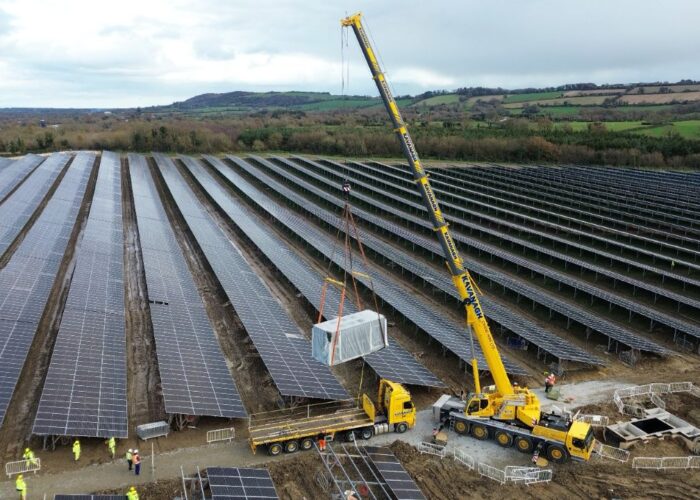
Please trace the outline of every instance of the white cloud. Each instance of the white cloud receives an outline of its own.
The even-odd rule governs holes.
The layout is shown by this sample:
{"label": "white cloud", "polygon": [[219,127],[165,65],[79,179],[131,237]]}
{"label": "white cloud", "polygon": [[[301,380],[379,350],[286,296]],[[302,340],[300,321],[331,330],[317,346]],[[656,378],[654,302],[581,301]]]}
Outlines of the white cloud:
{"label": "white cloud", "polygon": [[[79,0],[0,0],[0,106],[130,106],[166,103],[204,92],[240,90],[307,90],[340,92],[340,17],[345,13],[347,3],[319,0],[236,1],[198,0],[122,0],[115,2]],[[496,0],[486,3],[473,0],[448,0],[427,5],[420,0],[355,1],[353,6],[364,11],[396,92],[400,94],[421,92],[428,89],[478,85],[514,87],[551,85],[574,81],[619,82],[641,80],[700,78],[697,50],[700,34],[694,25],[700,16],[700,2],[669,0],[662,5],[650,0],[590,0],[584,4],[575,0],[533,0],[526,2]],[[376,93],[353,37],[345,53],[351,60],[351,93]]]}

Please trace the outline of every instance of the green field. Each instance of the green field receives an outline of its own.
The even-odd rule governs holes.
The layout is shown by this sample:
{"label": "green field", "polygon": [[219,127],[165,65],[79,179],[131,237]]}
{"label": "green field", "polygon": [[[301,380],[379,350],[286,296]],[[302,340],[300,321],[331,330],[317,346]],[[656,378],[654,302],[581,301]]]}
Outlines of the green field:
{"label": "green field", "polygon": [[562,92],[554,91],[552,92],[530,93],[516,94],[512,94],[506,95],[503,101],[505,103],[514,103],[532,101],[538,101],[543,100],[554,99],[558,98],[562,96]]}
{"label": "green field", "polygon": [[[657,137],[662,137],[673,133],[677,133],[682,137],[689,139],[700,139],[700,120],[687,120],[683,121],[678,121],[663,125],[658,125],[644,124],[640,121],[630,121],[602,122],[607,130],[613,132],[625,132],[642,134]],[[591,122],[581,121],[565,122],[557,123],[556,127],[562,127],[567,123],[575,132],[582,132],[587,130]]]}
{"label": "green field", "polygon": [[415,106],[432,106],[444,104],[453,104],[459,102],[459,94],[446,94],[444,95],[439,95],[435,96],[419,101]]}

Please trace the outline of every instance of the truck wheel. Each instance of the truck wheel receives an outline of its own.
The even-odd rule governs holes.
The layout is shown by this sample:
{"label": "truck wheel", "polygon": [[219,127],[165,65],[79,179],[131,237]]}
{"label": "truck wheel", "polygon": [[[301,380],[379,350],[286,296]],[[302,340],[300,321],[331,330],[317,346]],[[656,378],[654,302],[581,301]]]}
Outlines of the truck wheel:
{"label": "truck wheel", "polygon": [[284,445],[284,451],[287,453],[294,453],[298,451],[299,447],[299,443],[295,440],[289,440],[291,441],[287,441]]}
{"label": "truck wheel", "polygon": [[351,442],[355,441],[355,435],[354,431],[350,430],[351,431],[347,431],[344,436],[346,442]]}
{"label": "truck wheel", "polygon": [[300,443],[300,449],[304,451],[305,451],[309,450],[313,448],[314,440],[311,438],[306,438],[302,439]]}
{"label": "truck wheel", "polygon": [[405,422],[401,422],[401,423],[396,424],[395,431],[398,433],[403,433],[407,431],[408,427],[408,426]]}
{"label": "truck wheel", "polygon": [[273,443],[268,446],[268,452],[270,456],[276,456],[281,454],[283,450],[283,448],[281,444],[277,443]]}
{"label": "truck wheel", "polygon": [[471,435],[479,440],[486,440],[489,434],[487,427],[479,424],[473,424],[471,428]]}
{"label": "truck wheel", "polygon": [[363,440],[367,440],[371,438],[373,435],[373,428],[367,428],[361,429],[361,433],[360,435]]}
{"label": "truck wheel", "polygon": [[556,444],[551,444],[547,449],[547,458],[551,461],[557,463],[565,463],[568,459],[568,454],[566,450],[562,445]]}
{"label": "truck wheel", "polygon": [[513,436],[509,433],[505,431],[500,430],[495,432],[495,439],[499,446],[506,448],[512,446],[513,442]]}
{"label": "truck wheel", "polygon": [[515,436],[515,446],[520,452],[524,453],[528,453],[532,452],[533,448],[533,443],[530,437],[526,436]]}
{"label": "truck wheel", "polygon": [[454,429],[457,434],[466,435],[469,431],[469,427],[467,423],[462,421],[455,421],[454,424]]}

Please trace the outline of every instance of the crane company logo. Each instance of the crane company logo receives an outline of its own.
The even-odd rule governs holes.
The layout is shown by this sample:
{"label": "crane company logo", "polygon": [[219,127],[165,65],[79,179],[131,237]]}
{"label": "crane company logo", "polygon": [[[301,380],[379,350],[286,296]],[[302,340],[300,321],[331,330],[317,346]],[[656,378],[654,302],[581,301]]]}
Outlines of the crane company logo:
{"label": "crane company logo", "polygon": [[467,291],[468,295],[469,302],[473,305],[474,311],[478,319],[482,319],[483,314],[476,296],[467,273],[462,275],[462,280],[464,284]]}

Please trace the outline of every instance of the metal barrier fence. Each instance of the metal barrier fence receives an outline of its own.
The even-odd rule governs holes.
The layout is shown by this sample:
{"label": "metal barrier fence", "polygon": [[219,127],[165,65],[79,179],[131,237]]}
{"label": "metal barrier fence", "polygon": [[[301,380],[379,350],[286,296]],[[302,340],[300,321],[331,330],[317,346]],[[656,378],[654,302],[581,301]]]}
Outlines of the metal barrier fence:
{"label": "metal barrier fence", "polygon": [[505,471],[496,468],[488,465],[484,463],[478,463],[478,472],[481,476],[485,476],[504,485],[506,481],[506,476]]}
{"label": "metal barrier fence", "polygon": [[424,453],[435,455],[443,458],[446,456],[447,450],[445,446],[432,443],[428,442],[422,442],[418,444],[418,449],[422,455]]}
{"label": "metal barrier fence", "polygon": [[674,383],[656,383],[620,389],[616,390],[613,396],[613,402],[617,407],[619,412],[639,416],[639,408],[635,405],[626,404],[623,399],[645,396],[649,397],[654,404],[665,410],[666,404],[658,395],[663,394],[683,392],[688,392],[696,397],[700,398],[700,387],[695,386],[692,382],[676,382]]}
{"label": "metal barrier fence", "polygon": [[636,469],[655,469],[659,470],[670,469],[681,469],[700,468],[700,456],[689,456],[685,457],[635,457],[632,462],[632,467]]}
{"label": "metal barrier fence", "polygon": [[231,428],[227,428],[212,430],[207,432],[206,438],[208,443],[216,442],[221,441],[232,441],[235,437],[235,430],[232,426]]}
{"label": "metal barrier fence", "polygon": [[593,452],[602,458],[607,458],[615,460],[622,462],[627,462],[629,458],[630,452],[619,448],[606,445],[600,442],[601,441],[596,441],[593,448]]}
{"label": "metal barrier fence", "polygon": [[476,463],[474,458],[466,453],[464,450],[454,448],[454,460],[459,462],[465,466],[470,470],[474,470]]}
{"label": "metal barrier fence", "polygon": [[506,481],[510,481],[519,484],[524,484],[528,485],[545,482],[550,482],[553,476],[553,473],[551,469],[541,469],[537,467],[506,466],[504,473],[505,472]]}
{"label": "metal barrier fence", "polygon": [[29,472],[35,473],[41,469],[41,459],[37,457],[30,461],[24,460],[12,462],[9,462],[5,464],[6,475],[9,477],[16,474],[23,474]]}

